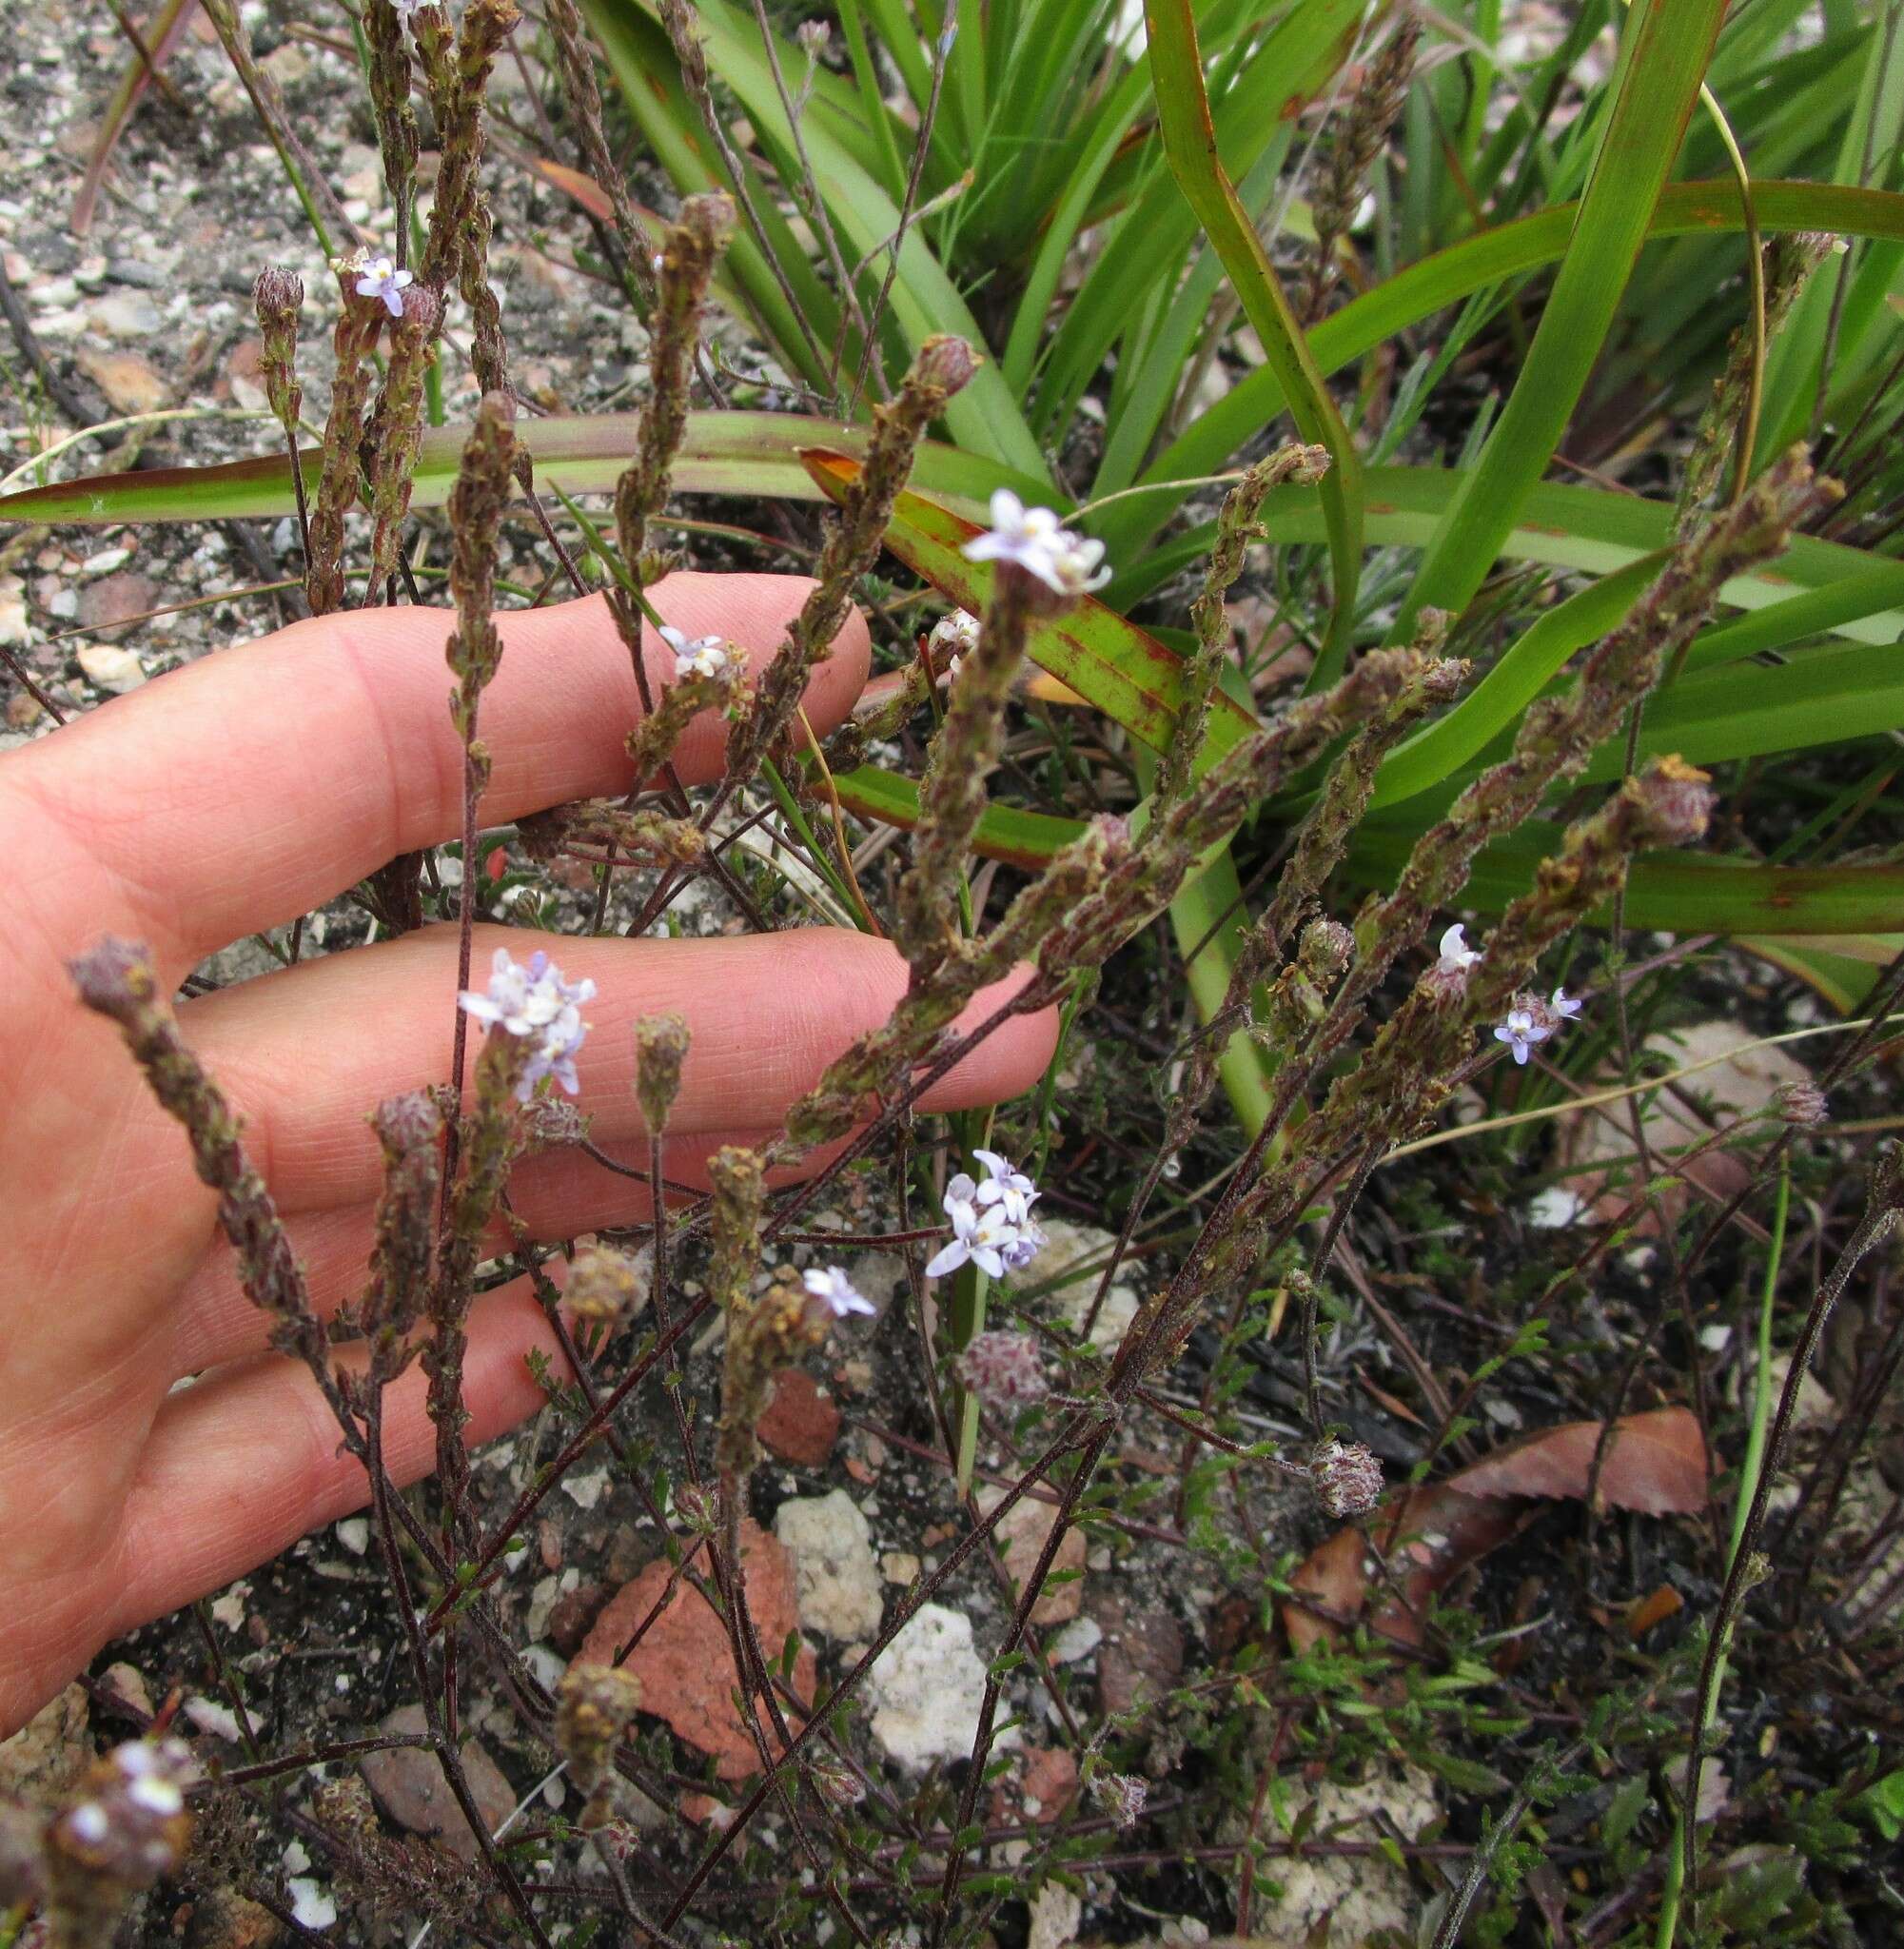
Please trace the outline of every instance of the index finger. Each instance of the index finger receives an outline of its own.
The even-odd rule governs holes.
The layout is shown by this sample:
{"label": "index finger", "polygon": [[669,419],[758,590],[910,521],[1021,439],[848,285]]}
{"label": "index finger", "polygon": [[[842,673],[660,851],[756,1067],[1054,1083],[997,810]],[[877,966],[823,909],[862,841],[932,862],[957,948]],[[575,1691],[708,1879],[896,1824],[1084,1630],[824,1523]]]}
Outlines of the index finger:
{"label": "index finger", "polygon": [[[463,754],[446,707],[453,681],[443,655],[453,613],[417,606],[354,611],[295,624],[261,641],[225,650],[117,699],[12,756],[0,782],[24,787],[28,811],[56,827],[32,856],[63,861],[37,885],[70,908],[56,935],[115,928],[152,940],[162,970],[181,974],[227,942],[304,915],[402,854],[442,842],[461,830]],[[483,694],[479,731],[493,758],[478,821],[492,826],[568,800],[625,791],[633,778],[623,741],[642,714],[633,663],[601,597],[498,616],[503,649],[496,678]],[[803,577],[678,572],[650,592],[658,612],[686,634],[725,636],[757,671],[774,655],[813,583]],[[864,682],[871,654],[865,622],[854,611],[810,680],[806,711],[821,732],[844,719]],[[684,737],[676,760],[686,781],[717,776],[724,727],[716,714],[704,714]],[[672,676],[673,654],[644,626],[643,644],[651,686]]]}

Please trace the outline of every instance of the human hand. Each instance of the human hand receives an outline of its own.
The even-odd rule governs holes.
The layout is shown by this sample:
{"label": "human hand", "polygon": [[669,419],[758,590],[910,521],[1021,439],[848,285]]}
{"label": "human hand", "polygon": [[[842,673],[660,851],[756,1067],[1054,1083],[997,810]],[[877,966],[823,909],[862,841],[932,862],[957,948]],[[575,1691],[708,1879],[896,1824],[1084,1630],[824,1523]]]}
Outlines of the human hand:
{"label": "human hand", "polygon": [[[112,1637],[215,1588],[368,1499],[367,1484],[305,1368],[267,1349],[269,1320],[246,1300],[182,1129],[157,1106],[112,1025],[80,1006],[65,963],[107,933],[148,941],[165,994],[211,951],[304,914],[402,853],[451,839],[461,828],[462,752],[446,712],[445,611],[356,611],[301,624],[162,679],[0,760],[0,812],[12,892],[0,935],[0,1069],[11,1095],[0,1138],[0,1561],[9,1601],[0,1641],[0,1736],[21,1723]],[[180,1028],[235,1108],[326,1317],[363,1288],[381,1170],[367,1113],[383,1098],[448,1077],[457,977],[456,930],[439,927],[287,969],[179,1005]],[[578,1099],[609,1154],[646,1167],[634,1090],[633,1021],[670,1009],[686,1015],[694,1040],[669,1133],[668,1175],[700,1180],[699,1161],[722,1143],[758,1141],[855,1035],[881,1023],[905,987],[905,965],[883,941],[827,928],[700,941],[554,939],[486,928],[475,943],[479,971],[501,940],[521,957],[544,944],[570,976],[597,981]],[[481,712],[495,768],[478,817],[486,825],[630,784],[623,738],[640,714],[635,676],[603,602],[593,600],[501,618],[504,655]],[[464,1379],[472,1442],[497,1434],[541,1404],[524,1356],[555,1345],[520,1281],[477,1302]],[[654,590],[658,609],[687,634],[718,633],[765,661],[809,586],[799,578],[678,574]],[[645,1191],[569,1149],[532,1157],[511,1181],[512,1205],[538,1238],[554,1239],[646,1215]],[[1050,1016],[1013,1018],[932,1090],[925,1108],[971,1107],[1029,1088],[1050,1056]],[[811,681],[805,707],[817,731],[840,722],[866,679],[868,634],[855,614]],[[434,1436],[414,1366],[385,1397],[385,1462],[400,1484],[429,1470]],[[718,775],[723,726],[712,718],[692,726],[677,756],[686,782]],[[662,681],[672,660],[649,632],[650,671]]]}

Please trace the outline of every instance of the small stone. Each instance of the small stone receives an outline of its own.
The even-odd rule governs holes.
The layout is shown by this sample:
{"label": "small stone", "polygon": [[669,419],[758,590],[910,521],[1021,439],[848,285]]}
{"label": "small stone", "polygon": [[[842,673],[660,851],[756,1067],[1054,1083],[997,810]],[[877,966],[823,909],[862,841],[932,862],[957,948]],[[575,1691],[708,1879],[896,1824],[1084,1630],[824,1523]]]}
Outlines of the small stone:
{"label": "small stone", "polygon": [[1039,1888],[1030,1901],[1030,1927],[1027,1949],[1067,1949],[1076,1941],[1083,1916],[1083,1904],[1080,1897],[1063,1884],[1053,1880]]}
{"label": "small stone", "polygon": [[132,340],[151,338],[163,328],[162,315],[151,298],[144,292],[128,291],[99,300],[88,307],[88,322],[95,327],[118,339]]}
{"label": "small stone", "polygon": [[286,1885],[294,1902],[291,1911],[294,1919],[305,1929],[325,1929],[337,1920],[338,1912],[334,1900],[319,1882],[308,1877],[292,1878]]}
{"label": "small stone", "polygon": [[[272,1949],[284,1939],[281,1924],[269,1911],[227,1886],[213,1889],[191,1903],[186,1940],[186,1949]],[[304,1884],[316,1891],[315,1881]],[[330,1919],[336,1919],[333,1904]]]}
{"label": "small stone", "polygon": [[911,1552],[888,1551],[880,1557],[880,1569],[885,1580],[902,1586],[909,1585],[919,1575],[921,1567],[920,1559]]}
{"label": "small stone", "polygon": [[182,1714],[196,1729],[233,1744],[243,1743],[243,1733],[237,1715],[230,1706],[205,1697],[195,1697],[186,1701]]}
{"label": "small stone", "polygon": [[[758,1756],[753,1738],[736,1718],[732,1701],[735,1675],[726,1626],[697,1591],[678,1582],[666,1605],[624,1662],[624,1668],[641,1680],[644,1697],[680,1738],[716,1760],[719,1778],[737,1781],[758,1771]],[[762,1644],[776,1652],[798,1624],[794,1565],[779,1542],[750,1519],[742,1522],[740,1547],[749,1608]],[[612,1598],[579,1652],[576,1663],[608,1664],[654,1609],[670,1582],[670,1565],[658,1559]],[[795,1694],[811,1699],[815,1682],[815,1661],[811,1648],[802,1644],[791,1682]]]}
{"label": "small stone", "polygon": [[78,353],[76,362],[82,373],[95,384],[117,414],[128,415],[157,411],[167,406],[171,397],[170,387],[147,360],[133,352],[105,352],[88,348]]}
{"label": "small stone", "polygon": [[781,1505],[775,1516],[775,1534],[794,1558],[799,1618],[802,1625],[838,1643],[870,1637],[878,1631],[883,1607],[879,1574],[873,1559],[867,1519],[842,1489],[820,1498],[793,1499]]}
{"label": "small stone", "polygon": [[126,1709],[126,1715],[143,1728],[155,1715],[147,1683],[137,1667],[121,1660],[108,1666],[102,1675],[100,1683],[103,1689],[117,1699]]}
{"label": "small stone", "polygon": [[[1017,1503],[1001,1521],[995,1533],[1015,1591],[1020,1590],[1034,1569],[1058,1514],[1055,1506],[1028,1498]],[[1039,1627],[1065,1623],[1078,1616],[1083,1595],[1081,1574],[1086,1566],[1086,1536],[1075,1526],[1067,1531],[1051,1565],[1051,1574],[1030,1614],[1031,1624]],[[1004,1490],[994,1487],[980,1490],[977,1499],[981,1510],[987,1514],[1003,1500]],[[1072,1573],[1066,1582],[1056,1583],[1051,1579],[1065,1570]]]}
{"label": "small stone", "polygon": [[[974,1649],[970,1619],[934,1603],[922,1605],[879,1657],[868,1676],[867,1692],[873,1713],[871,1729],[882,1747],[901,1767],[919,1772],[936,1761],[968,1758],[980,1719],[987,1670]],[[1001,1749],[1017,1743],[1016,1729],[1010,1729],[994,1742]]]}
{"label": "small stone", "polygon": [[1116,1592],[1101,1596],[1093,1607],[1104,1634],[1098,1659],[1100,1700],[1106,1715],[1126,1712],[1157,1698],[1173,1684],[1183,1668],[1186,1644],[1181,1626],[1169,1612],[1161,1608],[1135,1609]]}
{"label": "small stone", "polygon": [[[1016,1785],[1018,1803],[1026,1817],[1044,1824],[1056,1821],[1076,1794],[1079,1774],[1076,1757],[1062,1748],[1032,1747],[1026,1749]],[[992,1801],[994,1820],[1003,1824],[1015,1817],[1011,1796],[1003,1782]]]}
{"label": "small stone", "polygon": [[50,1801],[61,1794],[94,1759],[88,1733],[88,1704],[86,1689],[75,1682],[55,1697],[17,1732],[0,1743],[0,1796]]}
{"label": "small stone", "polygon": [[24,730],[35,723],[44,713],[38,700],[29,693],[23,689],[15,692],[8,698],[5,715],[6,726],[10,730]]}
{"label": "small stone", "polygon": [[1057,1665],[1075,1663],[1094,1653],[1103,1639],[1103,1629],[1096,1620],[1089,1616],[1079,1616],[1070,1621],[1046,1641],[1044,1647],[1048,1659]]}
{"label": "small stone", "polygon": [[161,289],[167,281],[166,273],[157,266],[128,258],[108,258],[105,266],[105,276],[110,282],[144,289]]}
{"label": "small stone", "polygon": [[366,1553],[370,1538],[370,1526],[368,1520],[361,1515],[340,1520],[335,1526],[335,1532],[341,1545],[354,1555],[362,1557]]}
{"label": "small stone", "polygon": [[22,578],[16,575],[0,576],[0,645],[24,641],[29,627],[25,585]]}
{"label": "small stone", "polygon": [[241,1627],[245,1615],[245,1602],[250,1592],[248,1581],[240,1581],[232,1585],[210,1604],[209,1609],[213,1620],[226,1629],[235,1630]]}
{"label": "small stone", "polygon": [[101,643],[80,645],[73,653],[81,671],[96,688],[114,694],[123,694],[144,683],[147,675],[138,657],[130,651],[116,645]]}
{"label": "small stone", "polygon": [[108,576],[122,568],[133,557],[130,546],[122,545],[104,549],[85,559],[79,565],[79,574],[88,577]]}
{"label": "small stone", "polygon": [[127,623],[159,606],[161,592],[157,582],[135,570],[124,573],[99,573],[94,559],[81,572],[100,575],[79,593],[77,620],[88,629],[103,629]]}
{"label": "small stone", "polygon": [[585,1510],[593,1510],[609,1486],[608,1470],[604,1467],[584,1476],[570,1475],[564,1478],[561,1486],[570,1499]]}
{"label": "small stone", "polygon": [[840,1411],[817,1382],[803,1369],[788,1367],[775,1375],[774,1391],[756,1429],[764,1447],[779,1459],[810,1469],[825,1467],[833,1452],[841,1426]]}
{"label": "small stone", "polygon": [[[479,1857],[480,1848],[433,1753],[422,1747],[390,1748],[366,1756],[361,1764],[363,1777],[380,1804],[397,1824],[440,1842],[461,1860],[474,1862]],[[493,1835],[516,1809],[515,1792],[488,1754],[475,1742],[465,1742],[461,1748],[462,1768],[478,1810]],[[414,1735],[426,1731],[425,1712],[420,1703],[399,1707],[382,1721],[380,1730],[394,1735]]]}

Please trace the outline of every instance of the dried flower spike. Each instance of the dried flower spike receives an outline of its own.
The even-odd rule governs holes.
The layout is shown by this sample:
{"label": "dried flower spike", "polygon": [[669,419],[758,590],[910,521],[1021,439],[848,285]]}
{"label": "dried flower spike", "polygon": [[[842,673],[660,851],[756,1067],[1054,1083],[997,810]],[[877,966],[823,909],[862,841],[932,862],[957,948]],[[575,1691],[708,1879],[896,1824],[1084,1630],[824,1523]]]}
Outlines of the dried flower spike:
{"label": "dried flower spike", "polygon": [[1148,1784],[1134,1776],[1100,1771],[1090,1779],[1089,1790],[1094,1801],[1119,1828],[1129,1828],[1141,1819],[1148,1798]]}
{"label": "dried flower spike", "polygon": [[1366,1445],[1331,1439],[1320,1443],[1309,1457],[1310,1477],[1324,1507],[1331,1517],[1342,1518],[1363,1513],[1375,1506],[1381,1496],[1384,1485],[1380,1463]]}
{"label": "dried flower spike", "polygon": [[526,965],[517,963],[505,949],[497,949],[492,964],[492,976],[486,993],[464,991],[458,998],[464,1012],[485,1025],[534,1044],[516,1088],[517,1099],[525,1102],[543,1076],[553,1076],[561,1089],[573,1096],[580,1089],[573,1060],[588,1031],[578,1010],[597,994],[594,981],[587,979],[572,983],[565,980],[545,952],[537,951]]}

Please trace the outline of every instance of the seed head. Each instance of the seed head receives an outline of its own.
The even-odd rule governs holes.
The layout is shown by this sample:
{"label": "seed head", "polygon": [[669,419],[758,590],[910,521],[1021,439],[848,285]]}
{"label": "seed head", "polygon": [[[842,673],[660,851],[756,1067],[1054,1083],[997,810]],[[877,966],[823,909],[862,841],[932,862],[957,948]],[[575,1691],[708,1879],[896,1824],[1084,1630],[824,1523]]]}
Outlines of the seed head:
{"label": "seed head", "polygon": [[1044,1398],[1050,1392],[1050,1382],[1033,1335],[1006,1329],[990,1329],[977,1333],[954,1360],[954,1370],[963,1388],[981,1400],[1005,1408],[1016,1408]]}
{"label": "seed head", "polygon": [[1824,1093],[1815,1082],[1808,1079],[1782,1083],[1776,1093],[1777,1111],[1782,1119],[1789,1124],[1800,1127],[1815,1126],[1825,1121],[1828,1114],[1828,1101]]}
{"label": "seed head", "polygon": [[1318,1445],[1309,1458],[1309,1472],[1320,1500],[1328,1514],[1339,1519],[1359,1514],[1374,1507],[1382,1495],[1384,1484],[1381,1465],[1367,1446],[1331,1438]]}

